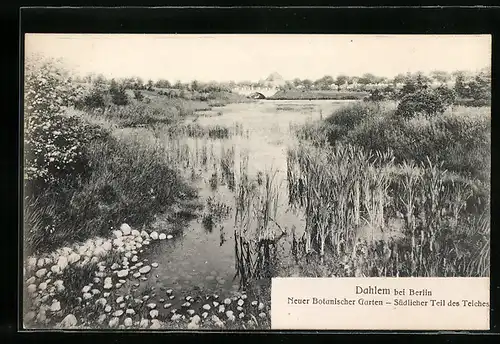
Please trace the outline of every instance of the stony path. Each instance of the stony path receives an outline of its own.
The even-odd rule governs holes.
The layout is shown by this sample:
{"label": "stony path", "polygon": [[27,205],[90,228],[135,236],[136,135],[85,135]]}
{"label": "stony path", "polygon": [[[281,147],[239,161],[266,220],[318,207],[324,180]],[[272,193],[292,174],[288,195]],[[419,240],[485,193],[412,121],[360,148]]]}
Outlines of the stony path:
{"label": "stony path", "polygon": [[259,300],[250,300],[244,291],[228,298],[217,295],[178,295],[171,289],[164,287],[147,289],[139,288],[143,282],[155,275],[154,271],[159,264],[139,258],[148,245],[154,245],[155,241],[173,239],[171,234],[133,230],[127,224],[123,224],[120,229],[113,232],[113,238],[106,239],[98,238],[90,239],[83,243],[59,249],[51,254],[40,258],[30,257],[25,261],[25,302],[24,323],[26,328],[90,328],[195,329],[210,329],[233,328],[240,329],[269,328],[269,313],[265,303]]}

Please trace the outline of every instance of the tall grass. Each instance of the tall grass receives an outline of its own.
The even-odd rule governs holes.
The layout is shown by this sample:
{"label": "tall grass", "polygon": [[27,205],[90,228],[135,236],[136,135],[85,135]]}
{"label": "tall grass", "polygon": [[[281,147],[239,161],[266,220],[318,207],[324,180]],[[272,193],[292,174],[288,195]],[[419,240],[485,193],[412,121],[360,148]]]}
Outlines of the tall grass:
{"label": "tall grass", "polygon": [[[28,235],[28,246],[37,251],[41,251],[97,235],[106,236],[111,232],[111,227],[117,227],[121,222],[126,222],[133,226],[141,226],[151,220],[155,214],[160,213],[169,205],[186,197],[195,196],[194,190],[187,186],[174,169],[169,166],[165,159],[165,152],[160,147],[148,145],[130,140],[110,138],[105,142],[94,142],[89,148],[89,178],[80,179],[77,186],[65,187],[61,183],[55,188],[46,190],[30,200],[25,209],[26,228],[31,235]],[[48,234],[46,226],[53,226],[53,231]]]}
{"label": "tall grass", "polygon": [[[395,165],[392,153],[368,153],[354,146],[338,144],[334,147],[316,147],[310,144],[303,143],[297,147],[289,150],[287,163],[288,167],[289,201],[292,206],[303,208],[307,219],[304,236],[298,241],[306,254],[317,253],[322,263],[327,252],[348,265],[348,271],[359,276],[387,275],[410,276],[470,276],[486,274],[489,265],[488,206],[483,205],[481,215],[467,211],[467,203],[475,194],[472,184],[449,173],[429,160],[418,166],[409,164]],[[388,220],[401,213],[404,217],[403,238],[384,240],[377,244],[373,233],[388,231]],[[371,238],[361,237],[362,227],[372,232]]]}

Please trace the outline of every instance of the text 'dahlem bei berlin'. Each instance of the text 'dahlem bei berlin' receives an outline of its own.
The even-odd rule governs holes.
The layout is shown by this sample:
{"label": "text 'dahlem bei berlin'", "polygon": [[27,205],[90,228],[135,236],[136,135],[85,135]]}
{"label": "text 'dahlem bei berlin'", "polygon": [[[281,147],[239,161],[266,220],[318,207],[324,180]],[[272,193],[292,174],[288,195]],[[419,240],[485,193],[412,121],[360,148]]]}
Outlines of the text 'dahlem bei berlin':
{"label": "text 'dahlem bei berlin'", "polygon": [[[330,279],[323,278],[301,279],[273,279],[272,314],[272,327],[276,329],[392,329],[425,330],[458,330],[485,329],[489,328],[489,279],[485,278],[408,278],[392,279],[378,278],[369,282],[365,279],[352,278]],[[458,321],[458,317],[463,317],[469,321]]]}

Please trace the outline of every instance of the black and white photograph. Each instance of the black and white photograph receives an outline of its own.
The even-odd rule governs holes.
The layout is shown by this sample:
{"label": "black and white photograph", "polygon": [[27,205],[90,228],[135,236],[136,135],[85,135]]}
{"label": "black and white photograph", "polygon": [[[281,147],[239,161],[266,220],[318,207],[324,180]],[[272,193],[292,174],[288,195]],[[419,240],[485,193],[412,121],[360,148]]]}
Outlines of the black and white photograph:
{"label": "black and white photograph", "polygon": [[24,50],[23,247],[22,321],[24,329],[137,330],[271,330],[271,280],[276,277],[339,278],[490,277],[491,86],[491,35],[195,34],[32,34],[25,34]]}

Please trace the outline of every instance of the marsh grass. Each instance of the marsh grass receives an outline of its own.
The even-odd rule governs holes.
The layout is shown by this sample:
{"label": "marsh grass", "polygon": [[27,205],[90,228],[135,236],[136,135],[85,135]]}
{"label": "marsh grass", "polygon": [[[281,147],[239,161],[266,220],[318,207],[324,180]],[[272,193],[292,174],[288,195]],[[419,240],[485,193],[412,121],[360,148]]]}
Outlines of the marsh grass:
{"label": "marsh grass", "polygon": [[[294,238],[293,255],[300,251],[306,255],[317,254],[322,264],[326,253],[330,253],[345,265],[337,271],[358,276],[470,276],[486,274],[489,263],[489,218],[487,214],[488,204],[480,205],[481,213],[467,212],[467,203],[477,196],[471,183],[457,177],[431,161],[417,165],[411,164],[395,165],[392,153],[368,153],[357,147],[339,144],[334,147],[318,148],[311,144],[303,143],[297,147],[288,150],[287,173],[290,206],[304,209],[306,216],[306,228],[302,237]],[[404,217],[403,238],[390,238],[380,241],[373,236],[374,232],[387,231],[389,218],[400,214]],[[361,226],[365,226],[372,232],[372,237],[367,239],[359,236]]]}

